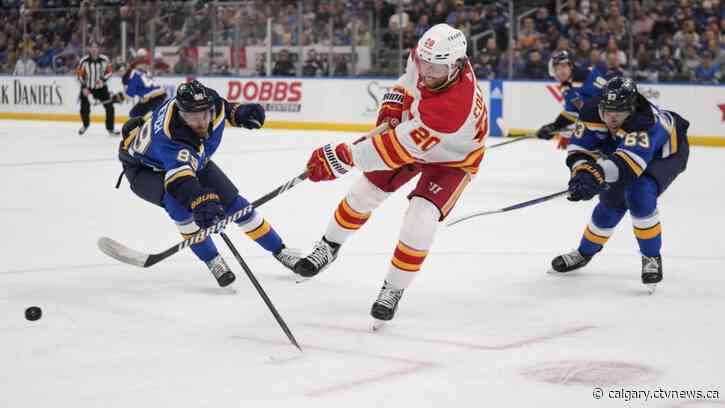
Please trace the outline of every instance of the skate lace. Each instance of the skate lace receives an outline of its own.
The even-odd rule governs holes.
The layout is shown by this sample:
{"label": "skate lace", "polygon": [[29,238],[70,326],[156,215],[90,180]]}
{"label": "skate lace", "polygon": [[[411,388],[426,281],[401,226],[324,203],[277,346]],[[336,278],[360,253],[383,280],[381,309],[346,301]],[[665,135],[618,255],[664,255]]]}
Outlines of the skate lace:
{"label": "skate lace", "polygon": [[275,255],[275,258],[282,264],[286,267],[293,270],[295,265],[301,258],[299,251],[291,250],[287,248],[283,248],[279,253]]}
{"label": "skate lace", "polygon": [[230,270],[221,256],[217,256],[217,257],[207,263],[207,265],[214,277],[218,279],[220,277],[226,272]]}
{"label": "skate lace", "polygon": [[397,304],[402,297],[403,289],[392,289],[386,285],[382,288],[377,301],[378,304],[381,304],[393,310]]}
{"label": "skate lace", "polygon": [[316,268],[320,268],[326,265],[332,261],[333,257],[332,250],[328,244],[322,241],[315,242],[315,245],[313,251],[307,258],[310,262],[314,264]]}
{"label": "skate lace", "polygon": [[578,263],[582,261],[584,258],[577,249],[571,252],[563,255],[562,256],[567,266],[570,266]]}
{"label": "skate lace", "polygon": [[642,273],[653,273],[658,274],[659,272],[659,264],[656,257],[651,257],[643,256],[645,263],[642,270]]}

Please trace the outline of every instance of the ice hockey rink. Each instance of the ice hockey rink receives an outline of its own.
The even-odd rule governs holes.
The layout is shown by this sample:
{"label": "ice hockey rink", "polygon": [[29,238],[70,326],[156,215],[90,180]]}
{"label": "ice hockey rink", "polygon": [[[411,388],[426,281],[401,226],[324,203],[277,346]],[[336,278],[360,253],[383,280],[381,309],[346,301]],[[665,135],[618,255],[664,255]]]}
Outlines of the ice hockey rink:
{"label": "ice hockey rink", "polygon": [[[118,139],[108,138],[101,124],[94,124],[84,137],[76,136],[77,123],[1,121],[0,130],[3,146],[0,162],[1,219],[0,314],[0,407],[13,407],[475,407],[724,407],[725,394],[725,242],[722,238],[725,187],[723,149],[692,147],[689,168],[661,198],[664,280],[651,297],[640,281],[640,259],[628,215],[604,250],[585,269],[562,277],[545,273],[553,256],[576,247],[594,204],[555,200],[522,210],[482,217],[450,228],[441,227],[421,275],[405,293],[394,321],[378,332],[371,333],[369,311],[385,275],[407,203],[403,189],[382,205],[364,228],[345,245],[337,262],[315,279],[298,285],[286,270],[233,226],[227,231],[299,341],[303,354],[291,345],[221,239],[214,239],[237,276],[233,291],[218,288],[207,268],[187,250],[149,269],[141,269],[109,259],[95,247],[99,236],[108,236],[139,250],[156,253],[181,240],[176,228],[163,211],[135,198],[125,179],[118,191],[113,187],[121,169],[116,157]],[[568,178],[563,155],[551,142],[530,140],[487,151],[480,173],[462,197],[452,216],[480,209],[496,209],[564,189]],[[228,129],[215,159],[251,202],[302,171],[311,149],[325,142],[355,139],[355,133]],[[358,173],[336,182],[303,183],[259,208],[291,247],[309,248],[321,235],[338,202]],[[718,391],[720,399],[686,399],[656,391]],[[24,310],[33,304],[43,308],[43,319],[33,322],[24,319]]]}

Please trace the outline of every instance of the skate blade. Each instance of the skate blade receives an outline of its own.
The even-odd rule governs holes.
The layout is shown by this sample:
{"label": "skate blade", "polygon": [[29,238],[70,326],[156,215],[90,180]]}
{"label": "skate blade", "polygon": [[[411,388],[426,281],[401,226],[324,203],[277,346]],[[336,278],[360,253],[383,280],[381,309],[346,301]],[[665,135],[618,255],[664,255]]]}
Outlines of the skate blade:
{"label": "skate blade", "polygon": [[385,321],[377,319],[372,319],[374,320],[372,325],[371,328],[373,332],[376,332],[383,328],[386,325],[387,321]]}
{"label": "skate blade", "polygon": [[304,283],[311,280],[311,277],[304,277],[297,275],[295,277],[294,275],[295,283],[298,284]]}
{"label": "skate blade", "polygon": [[657,284],[655,283],[651,283],[653,284],[646,284],[648,292],[649,296],[650,295],[654,294],[655,290],[656,290]]}

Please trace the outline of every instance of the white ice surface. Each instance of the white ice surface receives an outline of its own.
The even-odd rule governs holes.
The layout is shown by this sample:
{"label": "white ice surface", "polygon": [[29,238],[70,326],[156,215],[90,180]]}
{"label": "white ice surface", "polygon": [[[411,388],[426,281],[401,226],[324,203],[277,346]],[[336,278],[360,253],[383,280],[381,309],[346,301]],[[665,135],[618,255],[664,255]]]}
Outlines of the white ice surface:
{"label": "white ice surface", "polygon": [[[281,266],[234,227],[227,230],[305,350],[301,355],[291,346],[221,239],[215,242],[237,274],[236,294],[218,288],[207,269],[187,251],[146,270],[121,264],[96,250],[96,238],[106,235],[143,251],[158,252],[179,240],[178,231],[162,211],[133,196],[125,179],[119,191],[113,188],[121,167],[116,159],[117,139],[110,139],[96,123],[83,138],[76,135],[77,124],[0,121],[0,195],[0,407],[267,407],[446,407],[568,407],[633,406],[631,401],[592,398],[594,385],[610,390],[719,390],[721,400],[707,403],[683,400],[635,401],[634,406],[691,407],[725,406],[725,271],[723,150],[693,147],[689,168],[662,198],[664,281],[651,297],[640,282],[640,260],[628,215],[602,253],[584,270],[563,277],[546,274],[551,258],[576,246],[595,202],[571,203],[562,199],[514,212],[483,217],[448,229],[441,228],[422,272],[404,296],[395,320],[378,333],[370,333],[369,309],[385,276],[407,201],[402,190],[379,208],[365,227],[345,245],[336,264],[315,279],[298,285]],[[479,175],[464,194],[453,214],[498,208],[564,189],[568,176],[561,153],[550,142],[528,141],[488,151]],[[353,139],[356,135],[321,132],[249,131],[230,129],[215,159],[249,200],[254,200],[301,171],[312,148],[324,142]],[[357,175],[335,182],[299,185],[260,209],[290,246],[308,249],[321,235],[338,202]],[[43,318],[35,323],[24,320],[24,308],[33,305],[43,307]]]}

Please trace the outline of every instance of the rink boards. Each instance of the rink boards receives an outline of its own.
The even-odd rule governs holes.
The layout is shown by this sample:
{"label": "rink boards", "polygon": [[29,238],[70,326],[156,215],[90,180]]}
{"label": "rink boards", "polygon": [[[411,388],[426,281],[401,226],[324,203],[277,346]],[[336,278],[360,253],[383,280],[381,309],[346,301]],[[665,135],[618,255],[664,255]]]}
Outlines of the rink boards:
{"label": "rink boards", "polygon": [[[394,80],[377,78],[341,79],[239,77],[199,77],[202,82],[216,90],[224,97],[234,102],[256,102],[264,104],[268,112],[267,128],[348,131],[365,131],[372,128],[383,93],[394,84]],[[0,80],[0,119],[79,121],[79,83],[72,76],[40,76],[26,77],[2,76]],[[501,117],[514,134],[523,134],[553,120],[561,110],[562,96],[555,83],[542,81],[495,81],[478,81],[489,98],[491,136],[501,136],[496,119]],[[725,88],[721,86],[641,84],[640,91],[653,102],[667,109],[676,111],[691,122],[689,133],[693,144],[725,146]],[[172,94],[176,86],[187,77],[162,77],[155,80]],[[125,120],[133,102],[128,101],[116,105],[117,122]],[[109,85],[111,92],[120,92],[123,88],[119,77],[113,77]],[[103,108],[94,105],[92,121],[103,121]]]}

